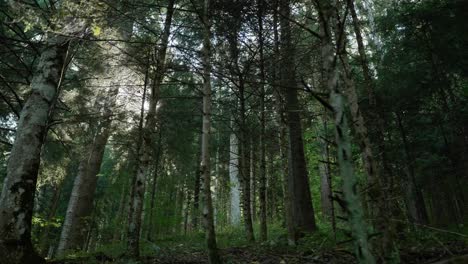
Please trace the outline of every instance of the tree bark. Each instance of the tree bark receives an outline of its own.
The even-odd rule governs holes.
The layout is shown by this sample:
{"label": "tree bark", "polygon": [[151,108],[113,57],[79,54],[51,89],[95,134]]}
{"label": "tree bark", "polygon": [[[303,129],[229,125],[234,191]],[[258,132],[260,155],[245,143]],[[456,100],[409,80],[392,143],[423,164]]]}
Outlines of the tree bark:
{"label": "tree bark", "polygon": [[263,16],[264,0],[257,0],[258,12],[257,16],[258,20],[258,39],[259,45],[260,67],[259,80],[260,78],[260,160],[259,183],[259,191],[260,213],[260,241],[267,241],[267,220],[266,185],[266,125],[265,102],[265,86],[264,84],[266,80],[265,74],[264,57],[264,47],[263,24]]}
{"label": "tree bark", "polygon": [[[332,187],[330,169],[330,164],[329,145],[327,141],[327,130],[328,130],[326,117],[325,115],[322,119],[323,128],[322,126],[323,132],[319,138],[319,142],[321,147],[321,161],[319,165],[319,170],[321,182],[321,198],[322,212],[325,217],[333,221],[333,216],[334,212],[332,196]],[[323,114],[326,115],[326,113]]]}
{"label": "tree bark", "polygon": [[162,129],[159,133],[158,142],[158,149],[156,155],[156,160],[154,165],[154,169],[150,196],[151,198],[150,203],[149,214],[148,229],[147,238],[149,241],[153,241],[153,235],[152,237],[153,229],[153,220],[152,222],[155,202],[156,188],[156,183],[158,178],[158,174],[162,171],[162,165],[160,165],[163,154],[162,139]]}
{"label": "tree bark", "polygon": [[291,236],[296,242],[303,232],[312,232],[317,229],[315,221],[314,211],[310,189],[303,144],[302,125],[301,125],[299,100],[298,100],[295,68],[294,61],[294,47],[292,43],[290,20],[291,13],[290,0],[280,0],[280,10],[281,14],[280,18],[281,32],[281,60],[282,64],[281,71],[281,88],[286,100],[286,106],[287,122],[289,138],[289,146],[288,155],[289,165],[288,190],[291,200],[291,210],[293,222],[294,232]]}
{"label": "tree bark", "polygon": [[95,131],[94,138],[86,148],[85,153],[80,163],[77,176],[75,179],[64,222],[57,251],[58,256],[63,255],[65,251],[70,250],[82,249],[85,239],[83,235],[88,228],[91,213],[93,208],[94,195],[97,183],[97,175],[100,170],[106,144],[111,132],[111,120],[110,116],[116,101],[118,88],[115,88],[110,91],[106,108],[103,113],[105,120],[98,125],[97,131]]}
{"label": "tree bark", "polygon": [[[240,206],[240,192],[239,173],[239,168],[238,145],[239,143],[235,133],[231,133],[230,138],[230,162],[229,167],[230,189],[230,224],[236,226],[240,224],[241,213]],[[231,122],[232,125],[234,122]]]}
{"label": "tree bark", "polygon": [[[54,218],[56,214],[57,209],[59,205],[60,197],[62,192],[62,188],[65,180],[61,180],[54,188],[54,192],[52,200],[52,205],[51,203],[47,218],[47,223],[50,223]],[[51,247],[49,239],[50,225],[51,224],[47,224],[42,232],[41,239],[40,238],[41,243],[39,247],[40,252],[42,256],[47,256],[48,255],[48,251]]]}
{"label": "tree bark", "polygon": [[274,53],[276,58],[274,68],[273,77],[275,90],[274,95],[277,102],[276,103],[277,122],[280,127],[279,132],[279,139],[280,153],[282,181],[283,203],[283,211],[288,237],[288,244],[293,245],[296,243],[295,239],[295,235],[293,222],[293,218],[291,210],[291,199],[288,190],[289,167],[288,165],[289,161],[287,155],[288,150],[287,133],[285,110],[285,105],[282,94],[281,83],[281,74],[280,43],[278,26],[279,6],[279,0],[275,0],[274,5],[273,21],[274,41]]}
{"label": "tree bark", "polygon": [[128,229],[128,237],[127,246],[131,257],[138,257],[140,253],[139,240],[141,228],[146,178],[148,173],[151,157],[151,153],[153,142],[152,136],[156,127],[157,119],[157,106],[160,96],[160,89],[166,70],[166,56],[174,11],[175,0],[170,0],[168,4],[164,25],[163,33],[161,37],[161,43],[157,49],[155,74],[151,90],[149,110],[146,116],[146,123],[142,131],[142,140],[141,153],[138,154],[139,158],[137,163],[137,171],[132,189],[132,196],[130,199],[130,213]]}
{"label": "tree bark", "polygon": [[[343,75],[345,87],[344,92],[349,104],[353,126],[357,136],[366,173],[368,178],[369,192],[370,199],[374,201],[372,208],[375,212],[375,228],[383,234],[376,242],[378,254],[380,261],[386,261],[391,258],[396,247],[393,243],[395,233],[394,229],[394,225],[390,220],[396,210],[389,200],[389,195],[391,187],[390,180],[390,174],[384,162],[385,152],[383,140],[383,131],[381,124],[382,117],[373,114],[372,122],[367,122],[361,110],[358,95],[351,71],[346,50],[346,34],[344,26],[344,21],[346,17],[341,19],[335,12],[335,25],[334,29],[337,42],[337,55],[343,67]],[[366,80],[371,101],[372,109],[375,112],[380,111],[376,108],[373,85],[368,67],[364,67]],[[373,141],[369,134],[369,126],[372,126],[372,131],[377,131],[380,142]],[[336,2],[338,8],[340,2]],[[361,52],[364,52],[362,45]],[[365,61],[365,57],[360,60]],[[351,7],[348,1],[348,7]]]}
{"label": "tree bark", "polygon": [[[111,87],[105,92],[99,92],[94,106],[94,111],[99,112],[102,116],[102,120],[92,120],[90,125],[84,136],[88,138],[82,157],[69,201],[57,251],[58,256],[62,255],[68,250],[73,250],[82,249],[85,241],[84,230],[87,230],[90,223],[90,216],[92,212],[95,192],[97,183],[97,174],[99,173],[106,145],[109,137],[112,131],[112,116],[115,110],[119,90],[119,86],[127,83],[120,76],[124,70],[122,66],[127,60],[126,54],[122,50],[126,50],[125,43],[113,43],[105,42],[102,47],[105,56],[102,63],[105,68],[103,73],[91,82],[92,86],[105,84]],[[117,29],[117,34],[110,30],[104,34],[110,36],[115,36],[125,39],[129,39],[131,35],[133,23],[129,23],[124,26]]]}
{"label": "tree bark", "polygon": [[250,177],[249,175],[250,181],[250,203],[252,222],[256,222],[256,216],[257,212],[256,203],[257,181],[256,176],[256,161],[255,163],[256,157],[256,151],[255,146],[253,143],[252,137],[250,137],[249,144],[250,153],[249,155]]}
{"label": "tree bark", "polygon": [[212,94],[211,81],[211,41],[210,0],[204,0],[204,5],[202,17],[203,29],[203,48],[202,52],[203,74],[203,122],[202,129],[201,152],[201,159],[200,172],[203,179],[204,195],[204,202],[203,217],[206,234],[206,239],[210,264],[216,264],[221,263],[218,253],[214,223],[212,198],[211,189],[211,173],[209,145],[210,143],[211,116],[211,98]]}
{"label": "tree bark", "polygon": [[69,46],[69,39],[57,36],[53,36],[48,39],[43,50],[35,73],[31,82],[32,92],[22,110],[18,124],[16,136],[7,165],[7,172],[0,198],[0,253],[3,263],[13,264],[20,263],[44,263],[43,259],[36,254],[31,243],[31,225],[38,172],[41,156],[41,150],[47,134],[47,125],[51,118],[57,98],[59,94],[61,80],[65,71],[67,54]]}
{"label": "tree bark", "polygon": [[413,165],[412,164],[414,161],[410,150],[406,132],[404,128],[402,119],[401,114],[395,112],[396,116],[399,130],[402,141],[404,148],[405,155],[406,179],[404,186],[405,191],[406,203],[408,213],[410,222],[424,225],[428,223],[428,217],[422,191],[419,187],[416,182]]}
{"label": "tree bark", "polygon": [[343,190],[345,205],[344,209],[348,216],[348,222],[351,228],[355,249],[355,253],[360,263],[375,263],[375,259],[371,252],[365,222],[363,218],[363,211],[360,198],[357,192],[357,179],[354,173],[349,132],[345,110],[344,97],[341,92],[338,85],[339,73],[336,60],[340,49],[340,41],[337,35],[337,53],[336,57],[332,39],[332,24],[334,17],[333,11],[336,6],[329,2],[317,0],[316,3],[319,13],[321,30],[323,34],[322,39],[322,50],[323,70],[329,91],[331,104],[333,108],[335,117],[334,122],[339,166],[340,172],[343,182]]}
{"label": "tree bark", "polygon": [[239,76],[240,115],[239,143],[239,167],[242,191],[241,195],[242,197],[242,213],[244,221],[244,225],[248,242],[252,242],[255,240],[254,236],[252,219],[251,202],[251,188],[249,168],[249,156],[247,144],[246,140],[247,140],[246,114],[245,97],[245,87],[243,83],[243,77]]}
{"label": "tree bark", "polygon": [[197,165],[197,170],[195,174],[194,199],[193,203],[192,220],[192,226],[194,230],[198,230],[199,217],[200,197],[200,196],[201,175],[199,165]]}

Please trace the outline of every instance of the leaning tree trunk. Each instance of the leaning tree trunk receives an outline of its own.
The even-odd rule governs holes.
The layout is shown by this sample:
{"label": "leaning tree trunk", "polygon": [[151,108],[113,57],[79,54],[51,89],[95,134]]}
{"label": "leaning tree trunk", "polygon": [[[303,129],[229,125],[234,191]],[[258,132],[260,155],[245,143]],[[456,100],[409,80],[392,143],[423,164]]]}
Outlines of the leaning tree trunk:
{"label": "leaning tree trunk", "polygon": [[[102,120],[95,121],[91,120],[91,124],[85,137],[89,137],[88,143],[85,147],[82,157],[69,201],[57,251],[58,256],[62,255],[68,250],[73,250],[82,249],[85,241],[84,231],[87,230],[90,223],[90,216],[92,212],[94,203],[94,196],[98,179],[97,174],[99,173],[103,158],[105,148],[112,129],[112,117],[115,107],[119,90],[119,86],[126,83],[120,76],[125,71],[122,66],[125,64],[127,58],[124,52],[121,51],[126,48],[124,43],[113,43],[105,42],[102,47],[105,51],[103,55],[103,63],[107,69],[97,78],[90,82],[92,86],[105,84],[109,86],[108,94],[98,93],[94,111],[102,113]],[[118,29],[118,33],[105,33],[110,36],[116,35],[117,38],[129,39],[131,36],[132,23],[128,23],[123,27]]]}
{"label": "leaning tree trunk", "polygon": [[[348,220],[351,230],[355,247],[355,253],[360,263],[375,263],[375,259],[371,252],[366,228],[366,224],[363,217],[363,210],[359,196],[357,192],[357,179],[354,173],[348,123],[346,119],[344,98],[338,86],[339,73],[334,49],[332,39],[332,34],[331,23],[334,18],[333,14],[335,6],[325,0],[323,1],[317,1],[320,20],[321,31],[323,32],[322,41],[322,50],[323,70],[330,96],[330,100],[335,116],[334,122],[335,130],[335,138],[337,146],[338,161],[340,172],[343,182],[343,192],[345,204],[345,210],[348,216]],[[340,50],[339,45],[340,41],[337,42],[338,50]]]}
{"label": "leaning tree trunk", "polygon": [[382,160],[380,157],[380,153],[376,155],[374,150],[376,145],[372,142],[368,132],[368,126],[360,109],[356,88],[352,78],[347,56],[345,49],[343,48],[339,55],[342,63],[345,83],[345,87],[344,91],[348,101],[354,128],[357,136],[365,169],[369,183],[369,197],[376,202],[372,207],[375,212],[375,225],[377,230],[382,233],[376,244],[379,256],[382,260],[391,258],[396,247],[393,240],[395,235],[394,224],[390,221],[395,211],[395,204],[391,204],[389,197],[389,184],[382,166]]}
{"label": "leaning tree trunk", "polygon": [[41,263],[45,261],[34,252],[31,240],[31,225],[34,203],[34,197],[41,156],[41,150],[47,134],[47,126],[52,114],[56,100],[59,94],[61,80],[65,70],[65,64],[70,40],[59,37],[51,37],[46,43],[41,55],[36,72],[31,82],[32,92],[22,110],[18,124],[16,136],[7,165],[7,172],[0,198],[0,253],[1,263],[15,264],[26,263]]}
{"label": "leaning tree trunk", "polygon": [[203,74],[203,109],[201,151],[201,158],[200,173],[203,180],[204,200],[203,217],[206,234],[206,239],[210,264],[214,264],[221,263],[218,253],[214,223],[213,209],[211,189],[211,173],[209,145],[210,143],[211,117],[211,98],[212,94],[211,81],[211,35],[210,6],[210,0],[205,0],[202,18],[203,28],[203,48],[202,52]]}
{"label": "leaning tree trunk", "polygon": [[103,120],[100,124],[96,124],[97,128],[93,135],[93,139],[86,147],[85,154],[80,162],[78,173],[75,179],[64,222],[57,251],[59,256],[64,254],[68,250],[82,249],[85,239],[84,234],[89,224],[89,217],[92,213],[94,201],[94,195],[97,183],[97,174],[99,173],[103,158],[105,147],[111,132],[111,115],[116,102],[118,92],[119,88],[113,88],[109,93],[105,108],[103,112]]}
{"label": "leaning tree trunk", "polygon": [[137,168],[136,174],[134,177],[130,200],[129,217],[127,245],[129,250],[128,254],[132,257],[138,257],[140,253],[139,242],[141,230],[146,179],[149,170],[151,158],[151,153],[153,142],[153,135],[157,120],[157,113],[156,109],[160,96],[160,90],[166,69],[166,56],[174,11],[175,0],[170,0],[168,4],[163,33],[161,37],[161,44],[157,49],[157,63],[151,91],[149,110],[146,117],[146,123],[142,130],[142,143],[140,153],[138,153]]}
{"label": "leaning tree trunk", "polygon": [[300,109],[296,85],[296,77],[294,61],[294,48],[292,42],[290,19],[291,13],[290,0],[280,0],[281,50],[281,57],[282,65],[280,74],[281,86],[286,102],[287,123],[289,135],[289,147],[288,154],[289,166],[288,191],[291,199],[291,210],[294,230],[291,236],[295,242],[303,232],[312,232],[317,229],[315,221],[314,210],[311,195],[304,151],[302,129],[300,114]]}

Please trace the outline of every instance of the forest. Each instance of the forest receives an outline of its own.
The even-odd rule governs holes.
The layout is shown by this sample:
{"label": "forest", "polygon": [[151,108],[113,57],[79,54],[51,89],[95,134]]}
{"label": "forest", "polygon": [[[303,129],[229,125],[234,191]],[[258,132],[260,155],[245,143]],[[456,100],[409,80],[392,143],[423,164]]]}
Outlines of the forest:
{"label": "forest", "polygon": [[410,263],[468,264],[468,0],[0,0],[0,264],[163,263],[232,263],[261,264],[332,263],[341,264]]}

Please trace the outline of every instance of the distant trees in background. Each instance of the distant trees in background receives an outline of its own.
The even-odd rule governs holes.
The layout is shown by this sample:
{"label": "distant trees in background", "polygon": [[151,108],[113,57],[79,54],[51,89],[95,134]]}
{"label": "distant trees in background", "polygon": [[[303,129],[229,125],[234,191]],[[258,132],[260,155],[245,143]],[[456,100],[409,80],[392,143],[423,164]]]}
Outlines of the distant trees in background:
{"label": "distant trees in background", "polygon": [[268,240],[271,226],[282,226],[290,245],[300,244],[302,238],[330,225],[334,233],[344,228],[350,232],[357,257],[362,263],[389,262],[397,258],[399,241],[408,230],[428,226],[459,229],[467,222],[468,146],[468,41],[466,17],[468,4],[460,0],[399,1],[345,0],[323,1],[256,0],[154,1],[67,1],[0,1],[0,177],[2,189],[0,199],[0,256],[5,256],[0,263],[42,263],[43,257],[64,256],[75,250],[92,251],[109,244],[125,244],[131,257],[139,256],[142,243],[205,230],[210,263],[220,263],[216,234],[234,228],[242,230],[248,243]]}

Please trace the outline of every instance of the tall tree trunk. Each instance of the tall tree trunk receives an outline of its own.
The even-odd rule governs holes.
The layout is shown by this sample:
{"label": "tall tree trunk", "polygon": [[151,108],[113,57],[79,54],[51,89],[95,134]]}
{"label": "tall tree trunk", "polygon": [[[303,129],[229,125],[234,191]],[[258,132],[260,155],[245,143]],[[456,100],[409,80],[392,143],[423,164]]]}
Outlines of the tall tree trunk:
{"label": "tall tree trunk", "polygon": [[[239,170],[241,189],[241,199],[242,213],[247,240],[251,242],[254,241],[254,236],[252,218],[251,195],[251,185],[249,152],[250,146],[248,139],[248,132],[246,112],[246,87],[243,73],[240,68],[239,61],[238,32],[240,28],[240,24],[237,24],[235,29],[228,35],[228,39],[230,47],[230,54],[234,65],[233,70],[237,80],[236,86],[238,87],[239,93],[238,92],[239,100],[239,111],[238,132],[237,132],[239,143],[238,147],[239,157]],[[235,14],[234,19],[240,19],[239,14]]]}
{"label": "tall tree trunk", "polygon": [[190,204],[191,200],[191,191],[189,190],[187,190],[187,197],[186,202],[184,206],[184,235],[187,235],[189,223],[188,221],[189,219]]}
{"label": "tall tree trunk", "polygon": [[154,169],[151,189],[150,200],[149,216],[148,227],[147,239],[150,241],[153,241],[153,226],[154,228],[153,221],[153,214],[155,202],[156,188],[156,184],[158,177],[158,175],[164,166],[160,165],[163,154],[162,139],[162,130],[160,130],[158,140],[158,144],[156,156],[156,160],[154,165]]}
{"label": "tall tree trunk", "polygon": [[[337,54],[343,68],[343,75],[345,83],[345,87],[344,91],[348,101],[355,132],[356,132],[368,180],[369,188],[369,196],[376,203],[371,207],[375,212],[375,228],[383,234],[376,242],[378,254],[381,261],[386,261],[393,257],[396,247],[393,242],[395,234],[394,225],[390,220],[396,211],[395,205],[392,205],[389,199],[390,188],[391,189],[389,168],[385,165],[385,152],[383,140],[382,116],[377,115],[371,118],[373,122],[367,122],[360,108],[358,95],[351,71],[346,50],[347,39],[344,24],[346,17],[341,18],[335,12],[335,37],[337,40]],[[373,85],[368,67],[363,67],[367,84],[371,103],[374,107],[371,111],[375,112],[380,111],[376,108]],[[377,131],[380,142],[372,141],[369,132],[369,126],[373,127],[372,131]],[[364,57],[360,61],[366,62]],[[337,2],[337,8],[339,8],[339,2]],[[361,52],[364,52],[362,45]]]}
{"label": "tall tree trunk", "polygon": [[[348,221],[350,225],[355,246],[355,253],[360,263],[375,263],[375,259],[371,252],[365,222],[363,218],[363,211],[360,198],[357,192],[357,179],[353,170],[351,146],[349,138],[349,129],[346,118],[344,98],[338,86],[339,73],[334,49],[332,39],[332,31],[331,26],[334,18],[333,14],[335,6],[331,3],[325,0],[323,1],[317,0],[316,3],[319,12],[321,31],[323,32],[322,41],[322,49],[323,71],[325,73],[327,85],[330,95],[330,101],[334,111],[335,117],[334,122],[339,166],[340,172],[343,182],[343,191],[345,203],[345,210],[348,215]],[[337,51],[340,50],[339,46],[340,42],[338,37]]]}
{"label": "tall tree trunk", "polygon": [[267,214],[266,191],[266,131],[265,94],[265,85],[266,79],[265,75],[264,54],[263,20],[264,16],[264,0],[257,0],[258,35],[260,63],[260,70],[259,74],[260,86],[260,161],[259,184],[260,219],[260,240],[265,241],[267,240]]}
{"label": "tall tree trunk", "polygon": [[129,255],[133,257],[138,257],[140,252],[139,245],[139,240],[141,228],[146,178],[148,173],[151,157],[151,153],[153,142],[152,136],[157,122],[157,106],[160,96],[160,89],[166,70],[166,56],[174,11],[175,0],[169,0],[165,20],[163,32],[161,39],[161,43],[157,49],[155,74],[152,85],[148,112],[146,116],[146,123],[142,131],[143,139],[140,153],[138,153],[139,158],[137,166],[138,168],[132,188],[132,196],[130,199],[130,211],[131,213],[129,218],[127,246],[129,250]]}
{"label": "tall tree trunk", "polygon": [[281,85],[286,101],[286,106],[287,122],[289,138],[289,150],[288,154],[289,166],[288,189],[291,200],[291,210],[293,218],[294,234],[292,235],[295,241],[298,239],[302,232],[312,232],[317,229],[315,221],[314,211],[310,189],[307,168],[305,158],[303,142],[302,128],[300,116],[300,108],[298,99],[294,58],[294,47],[292,43],[292,38],[290,22],[291,11],[290,0],[280,0],[280,10],[281,14],[280,18],[281,32],[281,59],[282,63],[281,72]]}
{"label": "tall tree trunk", "polygon": [[[122,189],[120,194],[120,198],[119,207],[116,214],[116,218],[114,222],[115,225],[125,223],[124,216],[126,201],[128,191],[127,190],[127,183],[123,183],[122,185]],[[122,231],[120,228],[115,228],[113,236],[112,241],[118,241],[121,239]]]}
{"label": "tall tree trunk", "polygon": [[[235,133],[231,133],[230,138],[230,161],[229,165],[230,191],[230,224],[236,226],[240,224],[241,211],[240,208],[240,192],[239,173],[239,168],[238,145],[239,143]],[[231,122],[232,125],[235,122]]]}
{"label": "tall tree trunk", "polygon": [[[199,214],[200,200],[200,195],[201,175],[199,166],[197,163],[197,169],[195,175],[194,194],[193,208],[192,215],[192,228],[195,230],[199,229],[198,228],[199,218],[200,212]],[[201,141],[200,139],[200,143],[201,145]]]}
{"label": "tall tree trunk", "polygon": [[203,122],[202,129],[201,152],[201,159],[200,172],[203,179],[204,195],[204,202],[203,217],[206,235],[207,248],[208,248],[209,263],[212,264],[222,263],[218,253],[214,223],[211,187],[211,173],[209,145],[210,143],[211,117],[211,98],[212,94],[211,81],[211,41],[210,0],[204,0],[204,5],[202,18],[203,28],[203,48],[202,52],[203,74]]}
{"label": "tall tree trunk", "polygon": [[[51,223],[54,218],[56,214],[57,209],[59,205],[60,198],[62,191],[64,180],[61,180],[55,187],[51,205],[47,216],[46,222]],[[44,231],[42,231],[41,240],[40,238],[41,243],[39,247],[40,252],[42,256],[46,255],[47,256],[48,255],[48,251],[51,247],[49,238],[49,234],[51,225],[49,224],[45,226]]]}
{"label": "tall tree trunk", "polygon": [[288,164],[289,162],[287,154],[288,150],[287,131],[285,112],[285,105],[281,90],[281,72],[280,43],[278,26],[279,8],[279,0],[275,0],[274,5],[273,21],[274,39],[274,53],[276,58],[274,68],[274,78],[273,76],[275,90],[274,94],[277,102],[276,108],[278,123],[280,127],[279,132],[280,159],[281,161],[282,186],[283,198],[283,212],[288,235],[288,244],[293,245],[295,244],[295,236],[293,220],[293,216],[291,210],[291,196],[288,190],[289,167]]}
{"label": "tall tree trunk", "polygon": [[[34,203],[34,197],[41,156],[41,150],[47,134],[47,125],[51,118],[59,91],[62,78],[65,72],[67,54],[69,46],[69,39],[54,36],[48,39],[41,53],[41,57],[31,83],[32,92],[25,104],[20,115],[20,119],[18,123],[16,136],[7,165],[7,172],[0,198],[0,253],[3,263],[13,264],[20,263],[41,263],[45,261],[34,252],[31,240],[31,225]],[[65,32],[65,35],[73,35],[73,32]]]}
{"label": "tall tree trunk", "polygon": [[330,219],[330,220],[334,221],[333,217],[334,212],[332,196],[332,187],[330,169],[330,163],[329,146],[327,136],[327,129],[328,131],[326,116],[325,112],[322,120],[323,127],[321,128],[323,131],[319,138],[319,142],[321,147],[321,160],[319,166],[319,170],[321,182],[321,198],[322,212],[325,217]]}
{"label": "tall tree trunk", "polygon": [[358,97],[355,85],[352,78],[347,56],[345,49],[343,47],[340,57],[343,67],[345,83],[345,94],[349,103],[352,120],[357,136],[366,173],[368,178],[369,192],[369,196],[374,203],[372,209],[375,213],[375,226],[378,231],[382,233],[381,237],[376,241],[377,249],[379,256],[382,260],[391,258],[396,247],[393,243],[395,234],[394,225],[391,220],[396,210],[394,204],[392,205],[389,199],[389,191],[391,187],[389,176],[384,169],[381,156],[382,152],[375,154],[374,147],[379,145],[373,143],[368,133],[368,126],[360,109]]}
{"label": "tall tree trunk", "polygon": [[[57,251],[58,256],[62,255],[68,250],[73,250],[80,249],[84,243],[85,239],[83,230],[87,229],[90,221],[89,217],[93,208],[94,195],[97,183],[97,174],[99,173],[106,144],[112,130],[111,126],[113,114],[119,90],[119,86],[127,83],[119,76],[124,70],[122,66],[127,60],[126,54],[122,50],[126,49],[125,44],[120,42],[116,43],[103,42],[102,47],[104,54],[103,63],[107,68],[98,78],[91,81],[91,86],[106,84],[110,87],[106,94],[98,93],[94,111],[101,113],[103,120],[91,121],[91,124],[85,136],[89,138],[82,157],[69,201]],[[114,36],[126,39],[130,39],[133,23],[128,23],[123,27],[118,29],[116,34],[111,30],[104,35],[108,36]]]}
{"label": "tall tree trunk", "polygon": [[255,241],[254,236],[252,219],[251,202],[251,195],[249,165],[249,157],[247,142],[246,112],[245,99],[245,87],[243,81],[243,77],[239,74],[239,79],[240,113],[239,145],[239,167],[242,191],[242,213],[244,221],[244,225],[246,233],[247,240],[251,242]]}
{"label": "tall tree trunk", "polygon": [[252,136],[250,136],[249,144],[250,146],[250,160],[249,164],[250,168],[250,203],[252,222],[256,222],[256,216],[257,212],[256,203],[257,182],[256,175],[256,151],[255,146],[253,142]]}
{"label": "tall tree trunk", "polygon": [[58,256],[62,255],[68,250],[73,250],[80,249],[84,243],[85,239],[83,235],[89,224],[89,217],[92,213],[94,197],[97,183],[97,175],[100,170],[106,144],[111,132],[111,115],[117,98],[118,88],[112,88],[109,93],[105,108],[103,112],[104,119],[97,127],[92,140],[86,148],[85,152],[79,166],[78,173],[75,179],[64,222],[57,251]]}
{"label": "tall tree trunk", "polygon": [[410,150],[406,132],[404,128],[401,115],[402,114],[396,113],[397,122],[403,144],[405,154],[406,180],[404,185],[405,191],[406,203],[409,219],[412,223],[421,224],[428,224],[428,218],[426,208],[424,201],[422,190],[418,186],[416,182],[413,165],[414,160]]}

